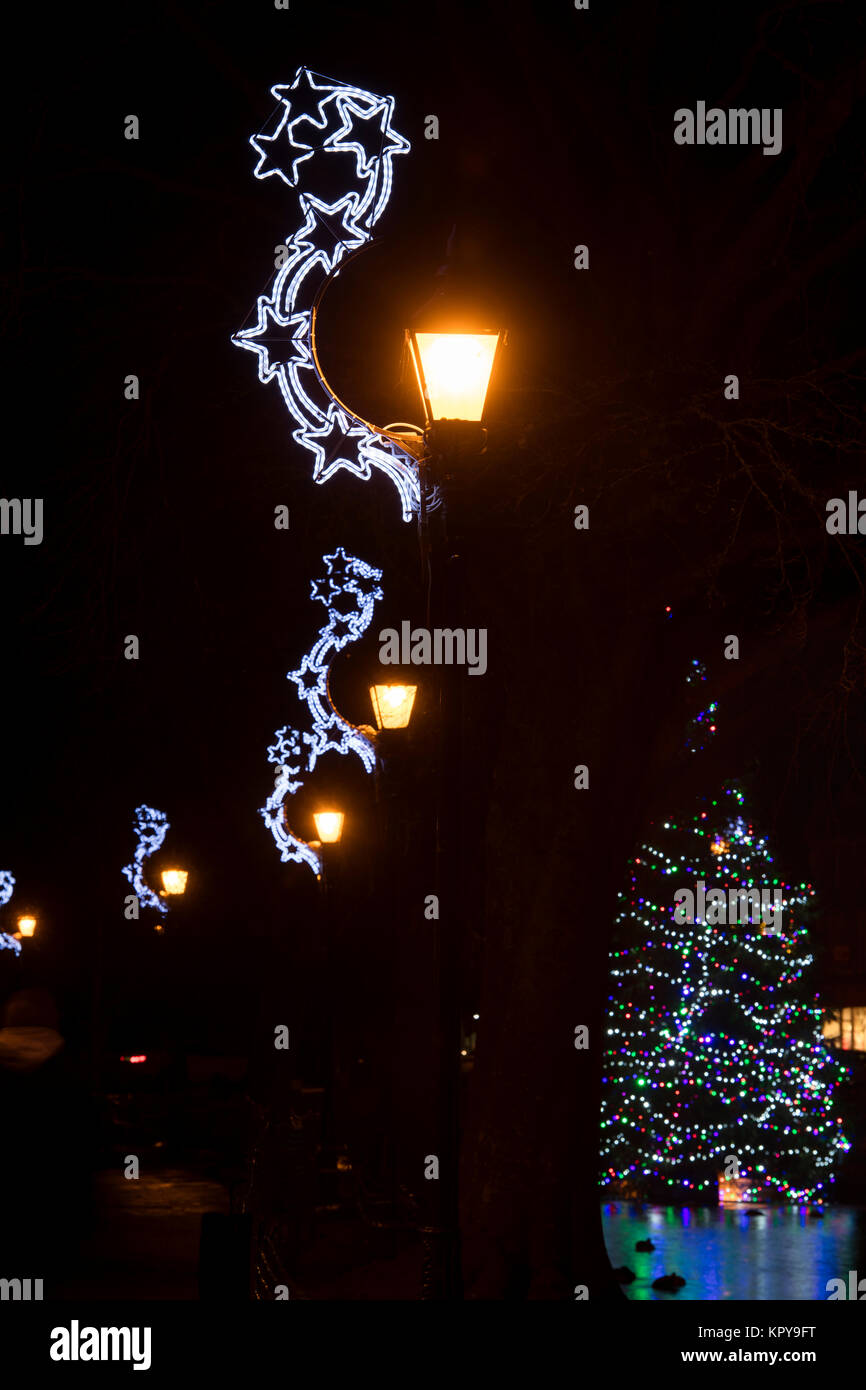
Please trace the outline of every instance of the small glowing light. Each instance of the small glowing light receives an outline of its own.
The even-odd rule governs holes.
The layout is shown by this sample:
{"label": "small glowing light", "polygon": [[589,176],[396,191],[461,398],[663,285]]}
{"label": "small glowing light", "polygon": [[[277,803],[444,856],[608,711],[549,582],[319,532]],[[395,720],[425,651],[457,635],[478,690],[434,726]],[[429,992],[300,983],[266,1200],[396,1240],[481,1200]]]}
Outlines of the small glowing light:
{"label": "small glowing light", "polygon": [[161,875],[163,886],[163,895],[182,895],[186,889],[188,877],[188,871],[179,869],[165,869]]}
{"label": "small glowing light", "polygon": [[147,1054],[134,1054],[136,1055],[121,1056],[120,1060],[123,1062],[127,1062],[131,1064],[136,1064],[146,1062],[147,1058]]}
{"label": "small glowing light", "polygon": [[730,843],[719,836],[712,844],[710,848],[712,853],[718,856],[730,852]]}
{"label": "small glowing light", "polygon": [[369,689],[378,730],[406,728],[410,721],[417,689],[415,685],[373,685]]}
{"label": "small glowing light", "polygon": [[37,919],[31,915],[22,915],[17,920],[17,927],[21,937],[29,938],[33,936],[35,932],[37,924]]}
{"label": "small glowing light", "polygon": [[429,420],[452,419],[481,421],[500,335],[496,333],[418,333],[409,334],[415,371]]}
{"label": "small glowing light", "polygon": [[344,820],[344,813],[332,810],[316,812],[313,817],[321,844],[331,844],[338,843],[341,838]]}

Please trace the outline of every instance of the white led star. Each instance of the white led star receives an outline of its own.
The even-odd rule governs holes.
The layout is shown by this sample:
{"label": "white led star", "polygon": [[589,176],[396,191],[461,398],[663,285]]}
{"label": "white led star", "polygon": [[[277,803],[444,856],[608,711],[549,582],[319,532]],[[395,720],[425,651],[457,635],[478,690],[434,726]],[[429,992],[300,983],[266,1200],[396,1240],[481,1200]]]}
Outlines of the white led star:
{"label": "white led star", "polygon": [[[281,103],[283,108],[278,125],[271,136],[259,134],[250,138],[250,144],[259,157],[254,176],[263,179],[276,175],[289,186],[297,185],[300,166],[309,159],[322,142],[304,140],[298,127],[306,122],[323,136],[328,128],[327,107],[333,104],[334,96],[340,86],[322,78],[318,83],[309,70],[303,67],[299,69],[291,86],[280,84],[270,87],[271,94]],[[290,172],[281,163],[281,147],[286,149]]]}
{"label": "white led star", "polygon": [[361,426],[350,424],[346,411],[335,405],[330,405],[325,422],[317,429],[297,431],[293,437],[314,450],[316,457],[313,474],[314,482],[324,482],[340,468],[344,468],[363,480],[370,478],[370,461],[361,453],[360,446],[365,440],[368,432]]}

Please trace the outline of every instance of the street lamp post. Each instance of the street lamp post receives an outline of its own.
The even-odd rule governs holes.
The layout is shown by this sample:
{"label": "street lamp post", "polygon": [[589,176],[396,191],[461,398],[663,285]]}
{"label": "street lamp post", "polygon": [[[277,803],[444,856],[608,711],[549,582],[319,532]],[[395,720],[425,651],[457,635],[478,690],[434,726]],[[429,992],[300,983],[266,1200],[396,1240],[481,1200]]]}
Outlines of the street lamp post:
{"label": "street lamp post", "polygon": [[332,882],[336,849],[342,838],[346,813],[328,806],[312,813],[318,839],[309,842],[320,855],[320,879],[325,932],[325,996],[327,1000],[326,1015],[325,1058],[326,1070],[320,1137],[322,1160],[327,1161],[327,1150],[335,1145],[335,1094],[337,1086],[338,1060],[336,1041],[335,1010],[333,995],[335,955],[335,933]]}
{"label": "street lamp post", "polygon": [[[436,885],[440,913],[435,923],[439,1008],[439,1104],[438,1108],[439,1182],[432,1184],[433,1218],[426,1229],[422,1298],[452,1300],[462,1298],[458,1189],[461,1022],[459,967],[462,932],[462,867],[461,784],[463,725],[463,686],[456,666],[438,669],[439,759],[435,810]],[[415,332],[406,335],[425,412],[424,455],[421,464],[421,513],[419,521],[422,557],[429,557],[428,627],[434,612],[448,628],[460,627],[463,620],[462,559],[448,526],[448,501],[453,499],[452,477],[486,449],[486,433],[482,421],[492,370],[505,335],[500,332]],[[436,488],[441,506],[433,544],[430,539],[430,508]]]}

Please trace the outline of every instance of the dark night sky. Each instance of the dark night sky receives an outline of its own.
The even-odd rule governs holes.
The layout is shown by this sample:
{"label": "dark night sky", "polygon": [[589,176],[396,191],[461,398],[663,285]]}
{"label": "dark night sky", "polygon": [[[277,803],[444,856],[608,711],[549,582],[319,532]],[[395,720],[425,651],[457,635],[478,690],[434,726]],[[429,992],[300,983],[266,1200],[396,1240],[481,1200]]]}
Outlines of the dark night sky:
{"label": "dark night sky", "polygon": [[[756,162],[739,150],[678,150],[672,145],[672,111],[704,94],[722,105],[783,105],[787,111],[863,32],[834,6],[810,7],[799,38],[782,17],[767,20],[789,62],[749,57],[760,30],[754,8],[593,4],[590,14],[520,5],[346,6],[295,3],[284,13],[259,0],[253,5],[156,4],[97,16],[64,10],[34,15],[8,58],[20,84],[14,198],[20,227],[7,272],[7,324],[17,341],[1,493],[45,497],[46,539],[40,548],[2,539],[3,724],[0,739],[0,865],[17,873],[19,896],[42,909],[57,968],[72,990],[86,986],[88,937],[98,913],[110,939],[118,992],[135,969],[137,930],[121,918],[134,806],[144,800],[167,811],[173,827],[165,847],[192,866],[195,886],[186,909],[187,964],[208,1007],[230,1021],[236,1001],[256,992],[256,933],[311,909],[304,869],[282,867],[256,811],[271,786],[266,744],[294,712],[284,673],[301,657],[321,620],[307,593],[323,553],[338,544],[385,569],[386,596],[373,627],[418,613],[416,540],[385,480],[365,485],[343,474],[321,489],[312,485],[309,455],[292,444],[278,389],[257,382],[253,359],[229,343],[272,277],[272,247],[298,224],[295,195],[276,180],[255,182],[248,138],[272,111],[271,84],[290,81],[299,65],[397,97],[397,127],[412,141],[412,154],[395,162],[395,194],[377,230],[383,238],[331,292],[323,337],[326,369],[341,396],[379,424],[420,414],[399,373],[403,324],[430,293],[453,224],[458,224],[457,279],[509,325],[512,346],[491,416],[504,432],[541,410],[547,393],[585,390],[685,354],[722,378],[745,331],[739,300],[715,338],[701,336],[700,294],[725,272],[725,254],[808,153],[811,128],[790,123],[782,156]],[[802,296],[777,310],[772,332],[748,341],[753,375],[798,373],[857,350],[862,314],[852,311],[849,269],[862,203],[849,190],[863,160],[853,120],[805,187],[805,205],[777,261],[757,254],[751,275],[762,293],[812,265]],[[806,847],[802,796],[825,779],[821,757],[800,769],[801,792],[778,805],[772,796],[789,752],[766,738],[763,785],[776,830],[797,853]],[[839,774],[852,824],[835,900],[849,893],[866,837],[847,774]],[[370,635],[345,667],[345,713],[365,722],[364,674],[376,653]],[[776,671],[761,692],[784,711],[791,672]],[[719,201],[713,181],[742,169],[739,199]],[[123,402],[123,376],[141,375],[142,401]],[[591,245],[591,273],[573,271],[572,247]],[[527,576],[528,603],[553,601],[538,576]],[[126,633],[141,636],[141,661],[121,659]],[[126,113],[141,116],[140,142],[122,139]],[[291,506],[291,531],[273,530],[273,507]],[[441,140],[423,140],[424,116],[440,116]]]}

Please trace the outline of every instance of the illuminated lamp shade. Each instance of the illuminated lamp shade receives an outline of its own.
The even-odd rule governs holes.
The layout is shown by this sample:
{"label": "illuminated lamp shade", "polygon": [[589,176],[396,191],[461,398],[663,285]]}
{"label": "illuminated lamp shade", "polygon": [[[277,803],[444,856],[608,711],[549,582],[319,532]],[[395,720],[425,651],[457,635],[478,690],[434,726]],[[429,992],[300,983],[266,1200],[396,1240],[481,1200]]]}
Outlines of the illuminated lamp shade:
{"label": "illuminated lamp shade", "polygon": [[181,895],[185,893],[188,879],[188,871],[177,869],[165,869],[161,875],[163,885],[162,896],[171,895]]}
{"label": "illuminated lamp shade", "polygon": [[21,937],[32,937],[35,932],[37,924],[36,918],[31,915],[22,915],[17,920],[17,924],[18,932]]}
{"label": "illuminated lamp shade", "polygon": [[408,338],[417,379],[429,423],[443,419],[481,421],[495,358],[502,335],[494,332],[474,333],[452,333],[408,332]]}
{"label": "illuminated lamp shade", "polygon": [[314,820],[319,839],[322,844],[334,844],[339,842],[341,838],[344,820],[344,813],[336,811],[321,811],[314,814]]}
{"label": "illuminated lamp shade", "polygon": [[409,724],[418,686],[410,685],[386,685],[371,685],[370,693],[377,729],[405,729]]}

